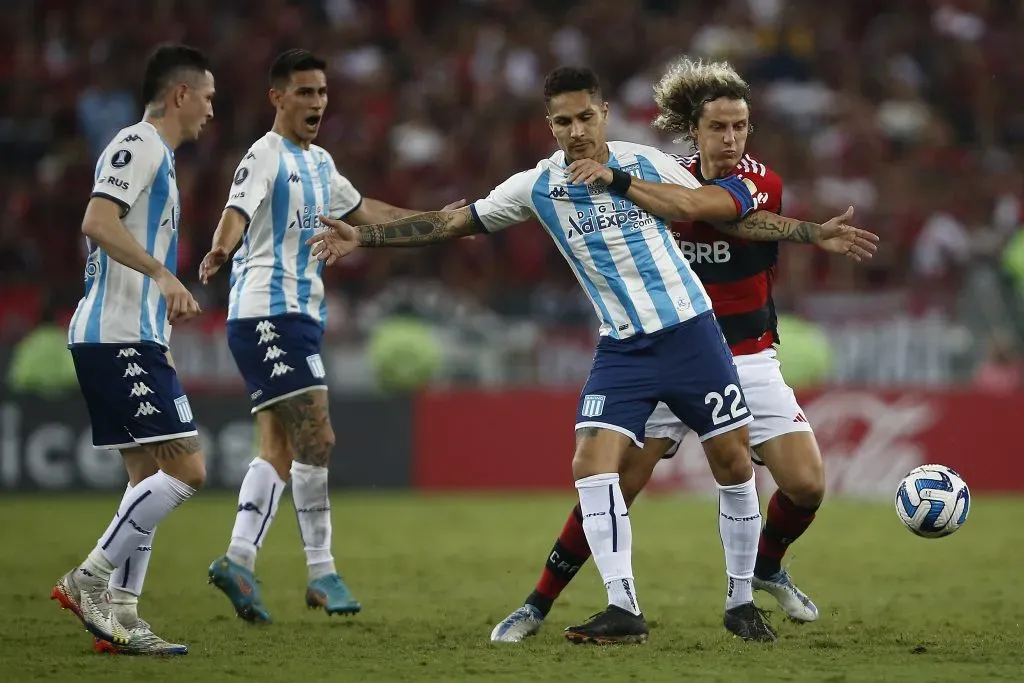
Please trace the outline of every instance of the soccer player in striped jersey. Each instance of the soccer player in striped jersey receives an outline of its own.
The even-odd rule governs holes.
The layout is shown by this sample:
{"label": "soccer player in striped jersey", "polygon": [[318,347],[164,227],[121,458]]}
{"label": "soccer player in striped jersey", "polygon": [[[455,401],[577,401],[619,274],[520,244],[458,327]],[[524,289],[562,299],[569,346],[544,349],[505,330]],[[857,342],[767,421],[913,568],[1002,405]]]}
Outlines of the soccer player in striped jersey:
{"label": "soccer player in striped jersey", "polygon": [[168,349],[171,326],[199,313],[199,305],[175,276],[180,211],[173,152],[181,143],[196,139],[213,114],[214,83],[206,56],[191,47],[172,45],[158,47],[146,63],[142,94],[146,106],[143,121],[119,131],[97,161],[94,188],[81,225],[90,248],[85,269],[85,293],[70,324],[69,344],[91,422],[94,447],[121,451],[130,483],[110,524],[84,562],[59,580],[51,596],[75,613],[94,637],[96,649],[135,654],[186,654],[187,646],[167,642],[154,634],[137,610],[157,525],[172,510],[193,495],[205,478],[204,459],[189,403],[178,380]]}
{"label": "soccer player in striped jersey", "polygon": [[207,283],[241,241],[233,261],[227,328],[229,345],[250,394],[260,439],[260,454],[252,461],[241,485],[235,523],[227,553],[211,562],[209,580],[227,595],[238,615],[250,622],[271,622],[254,575],[256,556],[268,532],[289,479],[308,567],[307,604],[333,614],[355,614],[362,609],[337,571],[331,549],[332,528],[328,490],[328,467],[335,440],[328,408],[326,372],[319,352],[327,313],[321,263],[311,257],[305,238],[320,228],[318,216],[322,213],[358,224],[387,221],[417,213],[362,196],[338,170],[329,152],[314,144],[327,103],[326,62],[307,51],[295,49],[280,54],[271,66],[269,99],[277,111],[272,129],[250,147],[236,169],[225,210],[200,269],[201,282]]}
{"label": "soccer player in striped jersey", "polygon": [[[631,445],[643,445],[645,423],[660,400],[700,435],[721,489],[721,527],[729,579],[725,621],[729,628],[748,637],[774,639],[774,633],[753,602],[751,584],[760,520],[746,425],[751,421],[729,352],[704,289],[673,240],[666,217],[681,212],[687,219],[748,221],[755,202],[742,180],[725,178],[705,188],[673,158],[652,147],[623,142],[606,142],[607,109],[595,74],[587,69],[559,68],[546,77],[544,94],[549,124],[560,150],[531,169],[514,175],[481,200],[462,210],[426,213],[386,224],[353,227],[326,218],[331,229],[311,238],[317,257],[331,263],[358,247],[412,247],[480,233],[496,232],[536,216],[552,237],[590,299],[601,322],[600,338],[589,378],[581,394],[576,417],[576,450],[571,464],[579,496],[583,530],[608,594],[608,607],[586,623],[566,629],[567,638],[576,642],[644,642],[649,631],[638,604],[631,562],[631,527],[618,476]],[[572,164],[591,159],[612,175],[599,185],[572,182]],[[643,210],[637,204],[641,199],[660,195],[660,188],[671,188],[664,212]],[[796,221],[758,211],[757,220],[785,227]]]}
{"label": "soccer player in striped jersey", "polygon": [[[857,240],[851,242],[809,223],[780,226],[759,225],[757,215],[744,225],[683,221],[670,226],[685,257],[706,287],[716,315],[733,354],[743,392],[754,421],[749,425],[754,463],[766,465],[781,489],[771,497],[753,571],[753,587],[770,591],[790,618],[804,622],[817,620],[818,610],[812,601],[797,588],[780,562],[787,546],[806,530],[823,498],[825,482],[822,460],[812,432],[792,392],[782,377],[773,346],[778,340],[774,303],[770,297],[778,252],[778,241],[814,242],[824,249],[858,259],[871,257],[875,236],[861,231]],[[678,161],[701,182],[730,176],[743,179],[763,209],[779,212],[782,204],[782,181],[776,174],[744,150],[750,129],[748,84],[726,63],[705,63],[682,59],[671,67],[654,89],[660,111],[654,126],[692,139],[699,152]],[[552,605],[590,555],[578,507],[572,511],[545,562],[541,577],[523,605],[495,627],[490,638],[495,641],[517,642],[538,632]],[[649,480],[656,464],[662,457],[672,457],[689,428],[663,403],[659,403],[645,426],[647,438],[642,449],[632,445],[620,473],[625,501],[630,505]]]}

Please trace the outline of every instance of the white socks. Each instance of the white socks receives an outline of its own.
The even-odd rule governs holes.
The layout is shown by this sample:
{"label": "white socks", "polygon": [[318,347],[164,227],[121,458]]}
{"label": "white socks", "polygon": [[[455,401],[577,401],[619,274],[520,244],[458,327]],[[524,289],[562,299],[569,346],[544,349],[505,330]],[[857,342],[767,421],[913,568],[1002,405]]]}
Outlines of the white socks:
{"label": "white socks", "polygon": [[254,572],[257,552],[265,539],[279,506],[286,484],[279,476],[271,463],[258,457],[251,461],[240,488],[236,517],[226,557]]}
{"label": "white socks", "polygon": [[149,546],[155,528],[173,509],[193,495],[195,491],[190,486],[160,471],[126,491],[116,514],[95,548],[81,567],[85,576],[92,576],[107,583],[116,569],[123,566],[141,546]]}
{"label": "white socks", "polygon": [[[137,607],[138,600],[141,595],[152,552],[152,543],[156,530],[155,526],[144,544],[137,546],[121,566],[117,567],[111,576],[108,585],[115,614],[120,622],[128,628],[132,628],[138,622]],[[125,492],[125,498],[129,495],[133,487],[129,483]]]}
{"label": "white socks", "polygon": [[583,518],[582,525],[595,562],[608,593],[609,604],[617,606],[634,614],[640,614],[633,577],[631,562],[631,527],[626,505],[621,492],[618,473],[609,473],[590,476],[576,481]]}
{"label": "white socks", "polygon": [[293,500],[297,514],[300,533],[306,555],[310,581],[336,572],[334,562],[331,552],[331,517],[328,490],[328,468],[293,462],[291,466]]}
{"label": "white socks", "polygon": [[741,484],[726,486],[719,485],[719,515],[720,533],[725,554],[728,585],[726,604],[727,610],[742,604],[752,602],[752,580],[757,553],[762,520],[753,473],[750,480]]}

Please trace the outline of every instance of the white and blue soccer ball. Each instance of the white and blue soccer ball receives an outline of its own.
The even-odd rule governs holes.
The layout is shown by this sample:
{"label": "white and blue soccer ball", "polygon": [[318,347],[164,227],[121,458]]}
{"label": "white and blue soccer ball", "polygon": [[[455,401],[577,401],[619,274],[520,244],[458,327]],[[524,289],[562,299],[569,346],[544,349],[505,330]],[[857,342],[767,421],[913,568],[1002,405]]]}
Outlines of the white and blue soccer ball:
{"label": "white and blue soccer ball", "polygon": [[957,472],[943,465],[927,464],[916,468],[909,472],[900,484],[895,497],[895,505],[898,516],[911,532],[924,538],[937,538],[951,535],[967,521],[970,507],[970,493],[967,485]]}

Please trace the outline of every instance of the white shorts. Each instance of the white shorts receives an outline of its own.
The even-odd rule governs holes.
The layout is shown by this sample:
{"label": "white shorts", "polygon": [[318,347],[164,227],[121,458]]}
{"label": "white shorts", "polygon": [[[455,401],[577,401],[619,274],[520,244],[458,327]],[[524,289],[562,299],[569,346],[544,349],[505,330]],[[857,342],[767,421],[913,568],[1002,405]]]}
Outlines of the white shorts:
{"label": "white shorts", "polygon": [[[785,382],[774,349],[770,348],[755,354],[734,356],[734,360],[747,407],[751,412],[753,420],[749,425],[751,446],[756,446],[782,435],[795,432],[810,432],[812,429],[796,399],[794,392]],[[659,403],[645,425],[646,438],[669,438],[675,442],[667,455],[673,455],[690,429],[679,420],[664,403]],[[755,453],[751,455],[754,461],[761,464]]]}

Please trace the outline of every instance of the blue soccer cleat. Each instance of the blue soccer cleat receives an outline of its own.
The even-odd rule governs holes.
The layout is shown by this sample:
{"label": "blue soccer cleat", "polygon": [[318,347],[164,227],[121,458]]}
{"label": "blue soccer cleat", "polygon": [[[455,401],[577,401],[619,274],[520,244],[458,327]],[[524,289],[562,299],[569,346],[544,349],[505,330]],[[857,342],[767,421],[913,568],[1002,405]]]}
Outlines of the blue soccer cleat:
{"label": "blue soccer cleat", "polygon": [[534,636],[542,627],[545,617],[535,606],[527,604],[518,608],[493,628],[490,637],[491,642],[520,642],[528,637]]}
{"label": "blue soccer cleat", "polygon": [[251,623],[269,623],[273,620],[262,602],[258,582],[253,573],[246,568],[230,560],[226,555],[213,561],[209,569],[209,582],[218,588],[227,596],[239,617]]}
{"label": "blue soccer cleat", "polygon": [[361,612],[361,605],[354,597],[345,583],[338,574],[334,573],[309,582],[306,594],[306,602],[309,608],[323,608],[328,615],[336,614],[351,615]]}

